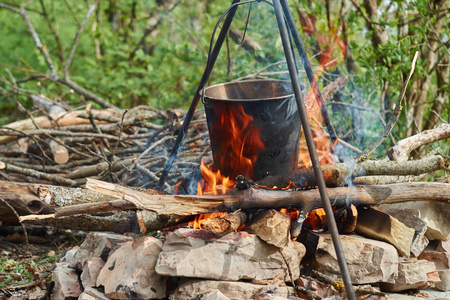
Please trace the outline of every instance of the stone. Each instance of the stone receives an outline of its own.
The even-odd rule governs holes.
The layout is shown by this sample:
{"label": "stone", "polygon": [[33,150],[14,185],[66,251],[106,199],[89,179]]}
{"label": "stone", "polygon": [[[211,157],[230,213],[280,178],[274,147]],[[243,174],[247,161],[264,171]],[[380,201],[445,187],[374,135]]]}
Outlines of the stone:
{"label": "stone", "polygon": [[436,283],[435,284],[435,288],[442,291],[450,291],[450,269],[445,269],[447,270],[441,270],[437,271],[439,275],[441,281]]}
{"label": "stone", "polygon": [[420,211],[417,209],[403,209],[384,207],[379,210],[397,219],[407,226],[413,228],[415,231],[411,246],[411,252],[415,257],[419,256],[429,243],[429,241],[425,235],[428,227],[426,222],[420,218]]}
{"label": "stone", "polygon": [[450,241],[440,241],[437,247],[436,251],[443,252],[450,254]]}
{"label": "stone", "polygon": [[387,242],[393,245],[398,250],[399,254],[406,257],[410,257],[411,245],[416,231],[412,228],[407,226],[395,218],[381,211],[371,208],[362,208],[358,210],[358,218],[355,232],[365,237],[371,238]]}
{"label": "stone", "polygon": [[94,297],[87,294],[83,292],[78,298],[78,300],[95,300],[98,299]]}
{"label": "stone", "polygon": [[289,298],[277,296],[275,296],[269,293],[265,293],[263,294],[257,294],[255,298],[253,299],[258,300],[285,300],[296,299],[301,300],[301,298]]}
{"label": "stone", "polygon": [[66,265],[62,265],[54,269],[52,273],[52,278],[55,283],[51,297],[51,299],[58,300],[69,299],[73,299],[77,298],[81,295],[82,291],[78,278],[78,275],[74,269],[70,268]]}
{"label": "stone", "polygon": [[[168,237],[159,256],[156,271],[160,275],[169,276],[203,278],[219,280],[228,280],[253,279],[260,280],[277,278],[287,281],[296,280],[299,276],[299,268],[300,262],[305,253],[305,247],[300,243],[293,241],[281,249],[263,241],[257,236],[244,231],[230,233],[221,237],[216,237],[207,231],[183,228],[175,231]],[[289,267],[289,271],[286,265],[285,258]]]}
{"label": "stone", "polygon": [[121,247],[116,250],[108,259],[97,278],[97,286],[104,286],[105,295],[113,299],[132,299],[136,298],[153,299],[162,299],[166,297],[166,278],[155,273],[155,267],[158,256],[162,248],[162,242],[154,237],[145,236],[137,240],[124,243]]}
{"label": "stone", "polygon": [[424,289],[428,287],[433,283],[436,283],[440,281],[440,279],[437,271],[435,265],[431,262],[424,260],[420,260],[416,258],[400,258],[398,268],[398,277],[396,278],[394,283],[382,283],[380,286],[383,291],[392,292],[397,292],[412,289]]}
{"label": "stone", "polygon": [[97,278],[99,274],[105,263],[100,257],[94,257],[87,261],[87,262],[80,276],[81,281],[84,288],[89,287],[95,287],[96,285]]}
{"label": "stone", "polygon": [[257,220],[248,226],[245,231],[256,235],[266,242],[280,248],[288,244],[290,240],[290,234],[291,220],[289,216],[276,210],[273,209],[269,210],[264,210],[261,212],[256,214],[253,218]]}
{"label": "stone", "polygon": [[83,292],[78,299],[79,300],[111,300],[106,295],[95,288],[91,287],[86,287]]}
{"label": "stone", "polygon": [[76,246],[74,247],[66,252],[66,253],[60,260],[60,262],[65,262],[69,263],[73,258],[76,252],[77,252],[79,248],[80,247]]}
{"label": "stone", "polygon": [[[340,235],[341,242],[344,254],[348,267],[351,279],[354,284],[365,284],[381,282],[395,282],[398,272],[398,252],[392,245],[385,242],[369,239],[353,234],[351,235]],[[333,280],[342,280],[340,271],[335,251],[330,234],[320,234],[318,241],[315,261],[317,266],[316,269],[329,277]]]}
{"label": "stone", "polygon": [[226,296],[220,291],[216,289],[213,290],[202,296],[204,297],[200,298],[203,300],[229,300],[231,299]]}
{"label": "stone", "polygon": [[119,234],[104,232],[90,232],[86,237],[84,241],[70,262],[68,267],[74,268],[80,271],[84,268],[86,264],[91,258],[95,257],[99,257],[106,261],[110,252],[113,247],[119,244],[129,241],[133,240],[131,237],[127,237],[123,235]]}
{"label": "stone", "polygon": [[427,223],[428,229],[427,227],[426,237],[430,240],[450,240],[450,218],[448,217],[448,213],[450,210],[450,203],[441,202],[417,201],[412,201],[408,202],[394,204],[384,204],[379,207],[384,209],[387,206],[392,208],[407,209],[418,209],[420,212],[420,218]]}
{"label": "stone", "polygon": [[420,259],[424,259],[433,263],[435,266],[440,278],[441,282],[436,282],[434,288],[444,291],[450,291],[450,241],[440,241],[434,250],[433,248],[429,251],[428,247],[419,257]]}
{"label": "stone", "polygon": [[450,253],[446,253],[437,251],[425,251],[421,253],[421,255],[417,258],[426,260],[431,262],[435,264],[436,270],[444,270],[449,268],[450,258]]}
{"label": "stone", "polygon": [[304,277],[300,277],[296,282],[297,286],[304,288],[304,290],[308,291],[310,296],[304,292],[298,290],[299,294],[307,298],[312,298],[321,299],[329,297],[340,294],[332,285],[321,282],[310,277],[308,278]]}
{"label": "stone", "polygon": [[217,290],[221,291],[223,294],[231,300],[235,300],[256,299],[257,295],[259,297],[264,294],[270,293],[271,295],[286,298],[294,295],[294,289],[291,287],[282,287],[275,285],[270,286],[264,285],[259,285],[246,282],[223,281],[192,279],[184,278],[179,285],[171,297],[172,300],[201,299],[200,297],[207,294],[212,291]]}

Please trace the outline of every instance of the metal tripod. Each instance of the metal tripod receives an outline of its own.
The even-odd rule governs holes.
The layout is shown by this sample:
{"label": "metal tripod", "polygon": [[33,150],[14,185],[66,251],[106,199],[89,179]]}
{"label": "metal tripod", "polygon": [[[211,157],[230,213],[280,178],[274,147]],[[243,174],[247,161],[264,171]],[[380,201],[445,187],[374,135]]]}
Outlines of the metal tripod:
{"label": "metal tripod", "polygon": [[[263,0],[251,0],[245,1],[233,0],[232,4],[227,11],[227,15],[212,52],[210,51],[206,68],[195,94],[175,144],[165,165],[158,185],[162,186],[165,181],[179,150],[200,99],[200,91],[205,87],[231,24],[238,6],[243,4],[255,2],[266,2],[274,7],[281,38],[298,109],[314,172],[317,179],[319,191],[328,222],[330,232],[338,260],[348,299],[352,300],[356,299],[346,262],[337,227],[317,154],[305,106],[305,104],[299,81],[298,74],[297,65],[287,26],[289,26],[292,35],[309,80],[316,96],[320,103],[321,99],[320,92],[315,83],[314,76],[289,7],[286,0],[275,0],[271,3]],[[328,116],[325,105],[322,105],[321,111],[327,126],[332,142],[337,138]]]}

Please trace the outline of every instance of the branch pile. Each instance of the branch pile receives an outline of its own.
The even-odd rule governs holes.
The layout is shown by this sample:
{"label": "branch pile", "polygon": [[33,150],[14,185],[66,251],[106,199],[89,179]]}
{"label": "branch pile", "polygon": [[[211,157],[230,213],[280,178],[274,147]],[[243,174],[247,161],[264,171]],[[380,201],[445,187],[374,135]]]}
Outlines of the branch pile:
{"label": "branch pile", "polygon": [[[87,176],[107,181],[120,183],[124,185],[151,188],[156,184],[159,172],[162,168],[180,125],[180,118],[184,115],[184,111],[159,110],[146,106],[139,106],[120,113],[113,109],[98,110],[89,109],[66,112],[22,120],[0,128],[0,176],[7,180],[22,182],[35,182],[69,186],[80,186],[85,184]],[[189,135],[181,152],[181,157],[177,162],[166,187],[172,187],[178,181],[180,174],[192,171],[209,149],[206,124],[202,113],[198,113],[190,129]]]}

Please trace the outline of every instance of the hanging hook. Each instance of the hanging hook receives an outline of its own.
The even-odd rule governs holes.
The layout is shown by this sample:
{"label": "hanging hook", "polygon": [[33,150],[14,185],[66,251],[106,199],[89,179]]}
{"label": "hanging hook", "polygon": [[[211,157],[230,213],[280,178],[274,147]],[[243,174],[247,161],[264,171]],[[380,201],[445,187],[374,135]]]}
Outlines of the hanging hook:
{"label": "hanging hook", "polygon": [[238,44],[236,45],[241,45],[245,40],[245,38],[249,22],[252,6],[253,3],[250,3],[247,17],[245,25],[245,28],[242,36],[241,41],[235,42]]}

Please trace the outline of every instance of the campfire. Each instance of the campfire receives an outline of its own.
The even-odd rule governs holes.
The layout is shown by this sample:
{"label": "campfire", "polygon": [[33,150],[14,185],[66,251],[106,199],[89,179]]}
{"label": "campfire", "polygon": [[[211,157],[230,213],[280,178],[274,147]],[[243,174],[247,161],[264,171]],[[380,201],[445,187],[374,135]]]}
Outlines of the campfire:
{"label": "campfire", "polygon": [[[389,152],[389,159],[374,161],[367,158],[380,142],[362,152],[338,137],[324,103],[346,88],[350,77],[340,76],[319,91],[315,77],[304,85],[300,84],[294,55],[288,52],[287,23],[301,59],[308,59],[293,30],[286,2],[275,0],[273,5],[277,14],[290,80],[255,78],[207,86],[208,78],[218,54],[215,46],[210,51],[206,70],[188,111],[162,110],[141,107],[119,114],[112,110],[95,111],[89,105],[84,111],[64,112],[57,118],[33,120],[12,124],[4,129],[4,140],[16,140],[3,147],[0,169],[15,176],[15,182],[5,181],[0,190],[2,220],[14,223],[18,217],[26,237],[26,226],[69,227],[73,230],[90,231],[81,245],[64,254],[53,269],[53,299],[239,299],[357,299],[387,299],[390,293],[406,293],[429,288],[450,292],[450,224],[448,220],[450,186],[448,182],[411,182],[411,177],[449,169],[448,157],[433,155],[416,160],[408,160],[411,151],[421,146],[450,136],[448,124],[398,142]],[[60,128],[67,127],[65,143],[50,142],[43,153],[54,158],[55,166],[36,166],[35,160],[24,158],[18,131],[47,138],[63,134],[45,129],[51,127],[57,121]],[[98,150],[96,157],[108,158],[106,162],[83,157],[84,136],[92,137],[108,146]],[[218,51],[224,40],[234,14],[232,6],[218,39]],[[89,135],[76,135],[82,124],[93,128]],[[319,74],[332,62],[325,52]],[[27,126],[33,123],[42,127],[40,132],[27,132]],[[25,178],[44,178],[47,182],[17,182]],[[195,111],[200,100],[204,103],[205,111]],[[158,125],[149,121],[165,119],[166,125]],[[399,108],[404,94],[404,89],[396,102]],[[308,78],[311,66],[303,62]],[[414,69],[416,54],[405,88]],[[399,112],[394,110],[392,127]],[[19,157],[15,163],[11,156]]]}

